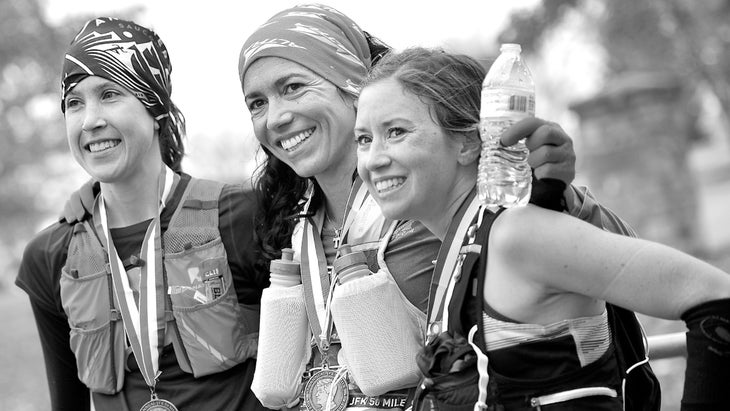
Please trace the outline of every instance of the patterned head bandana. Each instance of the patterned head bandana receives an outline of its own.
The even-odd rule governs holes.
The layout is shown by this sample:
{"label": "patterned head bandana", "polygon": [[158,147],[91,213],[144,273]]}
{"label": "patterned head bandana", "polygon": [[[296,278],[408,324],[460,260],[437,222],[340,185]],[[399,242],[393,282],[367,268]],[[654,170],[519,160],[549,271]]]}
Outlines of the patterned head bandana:
{"label": "patterned head bandana", "polygon": [[137,97],[156,120],[168,117],[172,108],[170,74],[172,70],[166,47],[160,38],[151,30],[130,21],[104,17],[100,17],[88,21],[71,43],[64,59],[62,79],[62,93],[61,110],[65,112],[64,100],[70,90],[88,76],[99,76],[124,86]]}
{"label": "patterned head bandana", "polygon": [[342,90],[354,96],[359,95],[359,85],[365,77],[371,65],[370,53],[365,35],[355,22],[340,12],[328,6],[317,4],[295,6],[276,14],[250,36],[244,44],[239,57],[239,78],[243,87],[244,75],[252,63],[262,57],[280,57],[300,64],[334,84]]}

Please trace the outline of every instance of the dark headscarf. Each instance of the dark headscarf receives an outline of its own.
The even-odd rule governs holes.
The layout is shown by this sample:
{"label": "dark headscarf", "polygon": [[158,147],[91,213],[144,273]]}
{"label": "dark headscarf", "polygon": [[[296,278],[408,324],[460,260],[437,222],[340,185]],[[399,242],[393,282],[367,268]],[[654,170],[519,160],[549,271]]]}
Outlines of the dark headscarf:
{"label": "dark headscarf", "polygon": [[151,30],[133,22],[107,17],[99,17],[88,21],[72,41],[64,59],[62,79],[62,96],[61,109],[65,112],[64,100],[68,92],[87,76],[97,76],[105,78],[123,86],[129,90],[137,97],[156,120],[170,116],[172,108],[170,74],[172,69],[167,50],[161,39]]}
{"label": "dark headscarf", "polygon": [[182,113],[171,100],[172,88],[170,78],[172,68],[166,47],[158,35],[151,30],[130,21],[106,17],[100,17],[88,21],[72,41],[64,59],[61,87],[62,91],[61,109],[65,114],[65,99],[70,90],[88,76],[98,76],[114,82],[124,87],[134,94],[160,126],[159,141],[163,161],[176,172],[181,172],[181,162],[184,152],[185,119]]}
{"label": "dark headscarf", "polygon": [[309,4],[296,6],[276,14],[254,32],[244,43],[239,59],[239,78],[243,87],[244,75],[252,63],[262,57],[280,57],[300,64],[334,84],[342,90],[354,96],[359,95],[359,86],[364,79],[371,65],[370,52],[366,36],[356,23],[336,9],[320,4]]}

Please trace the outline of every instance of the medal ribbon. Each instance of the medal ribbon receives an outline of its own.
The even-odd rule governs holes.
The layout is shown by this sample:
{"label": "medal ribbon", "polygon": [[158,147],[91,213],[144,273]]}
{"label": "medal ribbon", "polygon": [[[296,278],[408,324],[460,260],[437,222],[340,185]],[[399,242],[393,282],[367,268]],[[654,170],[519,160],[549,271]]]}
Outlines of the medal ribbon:
{"label": "medal ribbon", "polygon": [[161,188],[159,210],[146,231],[142,244],[140,254],[145,262],[140,268],[141,273],[138,309],[126,271],[114,245],[108,225],[108,215],[102,194],[95,208],[95,219],[101,223],[106,241],[114,292],[122,316],[124,328],[136,359],[146,383],[153,392],[159,372],[159,348],[164,342],[164,333],[159,333],[157,329],[164,329],[165,323],[164,300],[163,290],[162,279],[162,258],[160,224],[160,214],[164,208],[166,201],[172,192],[173,184],[178,177],[166,165],[158,180],[158,193]]}
{"label": "medal ribbon", "polygon": [[456,269],[460,269],[462,260],[459,256],[463,241],[472,222],[480,207],[480,203],[476,195],[477,191],[473,190],[458,209],[448,229],[439,251],[430,288],[428,318],[427,343],[445,329],[448,324],[448,302],[455,283],[454,274]]}
{"label": "medal ribbon", "polygon": [[[320,209],[314,217],[306,217],[303,224],[303,231],[301,249],[301,262],[302,280],[305,297],[305,305],[313,335],[316,339],[320,351],[325,352],[329,347],[329,337],[332,326],[327,303],[330,292],[330,280],[324,248],[321,239],[321,229],[324,218],[324,211]],[[345,212],[343,227],[341,234],[344,239],[358,212],[369,195],[361,180],[358,176],[353,183],[352,192],[356,192],[355,196],[350,196]],[[304,212],[307,213],[311,200],[311,196],[304,207]]]}

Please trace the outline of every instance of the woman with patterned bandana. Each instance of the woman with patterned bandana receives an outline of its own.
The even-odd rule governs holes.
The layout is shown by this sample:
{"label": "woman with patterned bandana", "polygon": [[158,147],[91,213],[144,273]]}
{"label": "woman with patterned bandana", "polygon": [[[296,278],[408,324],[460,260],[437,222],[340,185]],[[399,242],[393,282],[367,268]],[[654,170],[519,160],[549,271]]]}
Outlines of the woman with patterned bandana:
{"label": "woman with patterned bandana", "polygon": [[255,270],[251,242],[253,195],[241,187],[193,178],[181,172],[180,164],[183,154],[184,118],[171,99],[171,65],[165,45],[153,31],[134,22],[102,17],[88,21],[71,43],[64,59],[61,108],[65,116],[68,143],[75,159],[101,187],[89,220],[72,224],[58,222],[39,233],[26,247],[16,284],[28,293],[41,339],[53,410],[90,410],[89,390],[95,410],[252,410],[264,408],[249,389],[254,372],[260,296],[267,283],[266,273]]}

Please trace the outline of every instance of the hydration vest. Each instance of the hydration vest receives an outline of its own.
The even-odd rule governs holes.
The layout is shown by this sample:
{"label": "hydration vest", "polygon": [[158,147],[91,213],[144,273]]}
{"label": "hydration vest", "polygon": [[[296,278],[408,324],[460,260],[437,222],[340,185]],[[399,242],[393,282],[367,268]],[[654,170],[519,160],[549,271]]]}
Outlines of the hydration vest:
{"label": "hydration vest", "polygon": [[[353,251],[363,251],[366,255],[369,267],[374,273],[379,267],[386,268],[383,254],[398,222],[384,217],[377,203],[372,196],[368,193],[357,209],[352,209],[349,213],[354,213],[352,223],[346,235],[345,243],[349,245]],[[304,221],[300,219],[295,226],[291,238],[291,245],[294,251],[294,260],[301,261],[301,245]]]}
{"label": "hydration vest", "polygon": [[[219,213],[218,200],[224,185],[216,182],[191,178],[166,229],[162,235],[165,299],[166,336],[171,338],[180,369],[197,377],[221,372],[255,356],[258,325],[258,313],[245,310],[239,305],[218,224]],[[62,305],[70,326],[70,346],[75,355],[80,380],[93,392],[113,395],[123,388],[127,352],[124,329],[113,288],[111,272],[99,224],[95,228],[90,221],[76,223],[68,250],[68,256],[60,280]],[[142,260],[132,258],[131,264],[145,264]],[[215,275],[216,283],[210,284],[211,272]]]}
{"label": "hydration vest", "polygon": [[[345,236],[345,242],[352,250],[365,253],[369,270],[388,277],[391,281],[395,282],[387,266],[384,255],[390,240],[398,226],[399,222],[386,218],[371,195],[362,187],[364,195],[361,202],[355,194],[354,206],[350,210],[347,218],[352,218],[352,222]],[[410,404],[412,389],[403,389],[373,396],[367,396],[356,385],[356,381],[351,381],[348,404],[345,409],[378,403],[387,408],[404,409]],[[425,315],[405,297],[400,289],[397,289],[402,302],[401,309],[409,313],[413,321],[419,324],[415,327],[419,332],[418,341],[423,339],[422,331],[425,326]],[[292,234],[291,241],[294,252],[294,259],[304,266],[302,252],[302,241],[305,234],[305,223],[302,218],[297,224]],[[329,350],[330,365],[339,364],[339,350],[340,344],[339,337],[335,334]],[[312,350],[313,355],[309,359],[309,365],[316,368],[320,363],[319,352],[313,343]],[[418,377],[418,370],[414,368],[414,380],[412,384],[416,382]],[[381,384],[393,375],[389,375],[380,380]],[[415,350],[406,357],[411,358],[415,354]],[[322,218],[316,212],[314,218]],[[373,332],[388,332],[379,329]],[[404,345],[398,348],[406,349]]]}
{"label": "hydration vest", "polygon": [[[506,409],[540,409],[541,405],[554,404],[554,409],[562,409],[556,402],[539,402],[543,398],[560,401],[567,391],[608,384],[620,389],[625,410],[658,411],[660,406],[660,390],[659,383],[648,362],[645,337],[637,318],[631,311],[606,303],[612,346],[598,361],[569,375],[539,381],[511,380],[496,373],[488,364],[482,317],[484,306],[482,295],[486,273],[487,249],[489,234],[492,224],[499,214],[486,211],[479,227],[472,221],[471,239],[454,239],[465,243],[462,247],[463,263],[449,305],[450,316],[447,330],[431,341],[418,356],[417,361],[425,377],[419,385],[413,409],[418,411],[429,402],[432,410],[469,411],[477,409],[501,410]],[[569,406],[581,406],[599,409],[589,401],[588,405],[572,402]],[[480,396],[480,389],[488,394],[484,403]],[[615,409],[615,405],[605,405],[611,409]]]}

